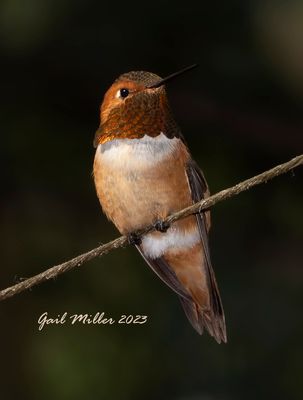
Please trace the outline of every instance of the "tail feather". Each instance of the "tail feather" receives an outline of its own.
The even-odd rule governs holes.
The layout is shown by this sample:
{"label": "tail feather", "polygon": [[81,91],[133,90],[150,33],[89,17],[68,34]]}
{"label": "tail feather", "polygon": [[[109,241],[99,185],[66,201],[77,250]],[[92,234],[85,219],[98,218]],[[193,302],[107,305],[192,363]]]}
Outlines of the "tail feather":
{"label": "tail feather", "polygon": [[182,306],[187,317],[194,329],[195,329],[201,336],[205,328],[214,339],[219,343],[223,342],[226,343],[227,341],[225,321],[224,314],[216,314],[210,310],[205,311],[198,305],[193,301],[187,298],[179,296]]}

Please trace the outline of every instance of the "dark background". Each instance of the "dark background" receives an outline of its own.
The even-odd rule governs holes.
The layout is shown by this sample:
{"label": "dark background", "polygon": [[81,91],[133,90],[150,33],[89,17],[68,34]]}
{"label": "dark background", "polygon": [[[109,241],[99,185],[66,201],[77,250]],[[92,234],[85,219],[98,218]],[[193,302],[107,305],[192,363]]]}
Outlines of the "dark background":
{"label": "dark background", "polygon": [[[105,91],[119,74],[132,70],[148,70],[164,76],[196,61],[200,67],[170,84],[168,90],[173,109],[194,157],[204,170],[213,193],[302,153],[303,47],[303,1],[246,1],[242,0],[186,2],[120,2],[53,0],[2,0],[0,4],[1,60],[1,262],[0,283],[2,289],[21,277],[28,277],[119,235],[102,214],[96,196],[91,175],[94,152],[92,141],[98,123],[98,108]],[[55,280],[1,303],[1,342],[0,383],[2,399],[135,399],[214,400],[237,399],[301,399],[303,395],[303,345],[302,168],[215,206],[212,211],[211,252],[225,308],[229,340],[227,345],[219,345],[205,333],[201,338],[192,329],[184,316],[177,298],[148,268],[133,248],[119,249]],[[37,319],[46,310],[52,318],[65,313],[95,313],[100,310],[117,319],[122,314],[146,314],[149,319],[146,325],[47,326],[39,333]]]}

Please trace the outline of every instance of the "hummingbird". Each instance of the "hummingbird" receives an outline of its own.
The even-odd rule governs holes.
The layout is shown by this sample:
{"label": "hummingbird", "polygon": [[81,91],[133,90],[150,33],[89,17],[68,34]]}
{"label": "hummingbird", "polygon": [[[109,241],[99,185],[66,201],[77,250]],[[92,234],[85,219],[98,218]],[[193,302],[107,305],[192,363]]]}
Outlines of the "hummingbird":
{"label": "hummingbird", "polygon": [[[211,223],[209,210],[188,216],[170,225],[163,223],[166,217],[209,196],[209,189],[203,173],[191,156],[184,138],[175,120],[168,101],[165,84],[197,65],[193,65],[164,78],[150,72],[142,71],[133,71],[120,75],[106,92],[100,108],[100,125],[95,135],[94,144],[96,151],[94,160],[93,173],[97,195],[104,213],[114,224],[121,234],[128,236],[130,243],[134,244],[143,258],[150,267],[178,296],[188,319],[195,330],[201,335],[205,329],[219,343],[227,341],[224,311],[210,257],[208,238]],[[153,223],[155,230],[141,237],[137,236],[135,232]]]}

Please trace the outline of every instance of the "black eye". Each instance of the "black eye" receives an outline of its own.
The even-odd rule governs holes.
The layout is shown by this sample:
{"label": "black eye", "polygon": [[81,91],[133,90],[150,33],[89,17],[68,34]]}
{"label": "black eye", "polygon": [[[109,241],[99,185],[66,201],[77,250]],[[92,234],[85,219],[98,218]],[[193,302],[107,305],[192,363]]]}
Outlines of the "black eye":
{"label": "black eye", "polygon": [[122,98],[126,98],[129,94],[129,90],[125,88],[121,88],[123,89],[120,89],[120,95]]}

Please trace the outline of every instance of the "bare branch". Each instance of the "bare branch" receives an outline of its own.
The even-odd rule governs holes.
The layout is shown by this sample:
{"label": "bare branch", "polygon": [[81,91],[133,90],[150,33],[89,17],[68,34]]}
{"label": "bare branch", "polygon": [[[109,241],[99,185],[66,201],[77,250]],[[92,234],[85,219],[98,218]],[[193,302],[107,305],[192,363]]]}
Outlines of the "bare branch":
{"label": "bare branch", "polygon": [[[255,186],[264,183],[297,167],[303,164],[303,154],[294,158],[289,161],[244,181],[234,186],[219,192],[193,205],[171,215],[164,221],[170,224],[180,219],[203,210],[208,209],[219,202],[234,196]],[[19,283],[0,291],[0,301],[1,301],[20,293],[50,279],[55,278],[60,275],[85,263],[114,249],[124,246],[128,244],[128,240],[126,236],[122,236],[114,240],[89,251],[59,265],[50,268],[30,278],[26,279]],[[154,226],[149,226],[137,233],[141,236],[155,229]]]}

